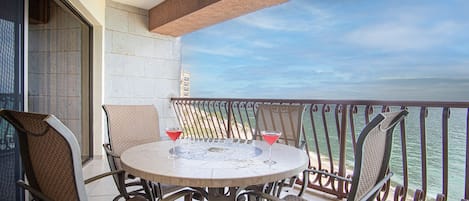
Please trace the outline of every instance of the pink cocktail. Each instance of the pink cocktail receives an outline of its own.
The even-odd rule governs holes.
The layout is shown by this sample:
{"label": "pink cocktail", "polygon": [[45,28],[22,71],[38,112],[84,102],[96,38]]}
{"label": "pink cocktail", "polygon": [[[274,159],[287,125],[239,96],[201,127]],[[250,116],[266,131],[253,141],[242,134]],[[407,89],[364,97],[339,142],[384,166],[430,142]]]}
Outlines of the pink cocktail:
{"label": "pink cocktail", "polygon": [[167,130],[166,133],[172,141],[176,141],[182,133],[182,130]]}
{"label": "pink cocktail", "polygon": [[264,140],[265,141],[270,145],[271,145],[277,141],[280,136],[280,134],[276,133],[266,133],[262,135]]}
{"label": "pink cocktail", "polygon": [[182,129],[178,128],[166,128],[166,133],[168,136],[173,142],[172,152],[170,156],[169,157],[170,159],[174,159],[178,158],[177,154],[176,153],[176,148],[175,143],[176,141],[182,133],[183,132]]}
{"label": "pink cocktail", "polygon": [[279,131],[261,131],[261,134],[264,140],[265,141],[270,145],[269,150],[269,159],[263,162],[269,165],[272,165],[276,163],[275,161],[271,160],[272,152],[272,145],[277,141],[281,134],[281,132]]}

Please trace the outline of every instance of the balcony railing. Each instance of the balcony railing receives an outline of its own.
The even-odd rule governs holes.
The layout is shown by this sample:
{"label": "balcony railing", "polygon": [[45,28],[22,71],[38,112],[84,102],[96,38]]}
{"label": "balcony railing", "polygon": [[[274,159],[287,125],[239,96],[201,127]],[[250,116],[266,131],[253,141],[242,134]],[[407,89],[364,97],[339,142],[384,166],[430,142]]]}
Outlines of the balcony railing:
{"label": "balcony railing", "polygon": [[[259,104],[298,104],[305,105],[303,124],[303,131],[307,139],[307,149],[310,159],[310,167],[324,170],[331,173],[351,177],[353,170],[354,153],[357,138],[362,128],[379,112],[407,109],[410,113],[407,117],[394,132],[392,156],[390,168],[395,174],[390,183],[384,186],[377,200],[469,200],[469,102],[446,102],[400,101],[334,100],[302,100],[280,99],[221,99],[199,98],[171,98],[178,120],[185,130],[185,135],[194,137],[213,138],[238,138],[251,139],[255,125],[255,117],[256,109]],[[333,178],[322,175],[310,179],[310,188],[335,195],[340,198],[346,197],[351,184],[333,180]]]}

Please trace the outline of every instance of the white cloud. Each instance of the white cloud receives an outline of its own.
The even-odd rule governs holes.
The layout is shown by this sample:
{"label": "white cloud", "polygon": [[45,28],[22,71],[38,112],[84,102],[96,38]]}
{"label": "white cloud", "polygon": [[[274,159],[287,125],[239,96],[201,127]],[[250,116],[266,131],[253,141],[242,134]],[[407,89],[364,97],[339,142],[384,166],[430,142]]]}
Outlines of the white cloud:
{"label": "white cloud", "polygon": [[346,34],[344,38],[346,42],[369,48],[373,48],[387,50],[415,50],[433,48],[444,44],[451,41],[452,36],[456,35],[461,26],[454,22],[447,21],[445,22],[441,22],[429,27],[425,27],[422,25],[406,23],[407,22],[396,22],[377,24],[362,27]]}
{"label": "white cloud", "polygon": [[185,51],[189,52],[202,53],[206,54],[222,56],[233,57],[241,56],[250,54],[250,52],[248,49],[238,48],[230,46],[212,47],[203,47],[200,45],[198,46],[189,46],[185,47]]}
{"label": "white cloud", "polygon": [[271,42],[268,42],[257,40],[255,42],[254,40],[251,44],[256,47],[265,48],[272,48],[276,46]]}
{"label": "white cloud", "polygon": [[307,31],[309,27],[298,19],[298,23],[292,23],[284,18],[278,15],[272,15],[266,12],[256,12],[236,19],[236,21],[242,24],[253,27],[263,29],[279,31],[296,32]]}

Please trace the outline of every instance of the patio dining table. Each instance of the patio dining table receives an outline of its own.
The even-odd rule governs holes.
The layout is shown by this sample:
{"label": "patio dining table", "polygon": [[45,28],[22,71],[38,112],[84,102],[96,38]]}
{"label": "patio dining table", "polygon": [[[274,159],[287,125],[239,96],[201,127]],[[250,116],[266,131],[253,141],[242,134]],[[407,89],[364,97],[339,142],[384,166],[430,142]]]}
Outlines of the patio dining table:
{"label": "patio dining table", "polygon": [[[269,158],[269,145],[263,141],[234,142],[230,140],[214,140],[208,141],[182,139],[184,140],[178,140],[177,146],[173,149],[173,141],[160,141],[141,145],[130,148],[121,154],[121,163],[124,170],[131,174],[145,179],[162,183],[182,186],[195,187],[199,189],[207,189],[208,201],[220,201],[235,200],[236,196],[238,190],[251,185],[263,184],[280,180],[294,176],[303,171],[307,166],[309,161],[308,157],[304,151],[291,146],[276,143],[272,147],[272,160],[277,162],[271,166],[263,162]],[[177,154],[178,158],[172,160],[169,156],[174,152]]]}

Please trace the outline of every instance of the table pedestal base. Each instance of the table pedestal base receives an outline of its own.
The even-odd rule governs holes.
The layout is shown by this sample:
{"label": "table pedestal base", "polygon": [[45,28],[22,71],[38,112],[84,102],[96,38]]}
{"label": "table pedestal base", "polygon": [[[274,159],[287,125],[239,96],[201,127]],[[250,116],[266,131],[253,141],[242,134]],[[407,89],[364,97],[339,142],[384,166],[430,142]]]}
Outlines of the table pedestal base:
{"label": "table pedestal base", "polygon": [[237,188],[233,187],[228,188],[228,193],[225,193],[225,188],[208,188],[208,200],[211,201],[235,201],[237,193]]}

